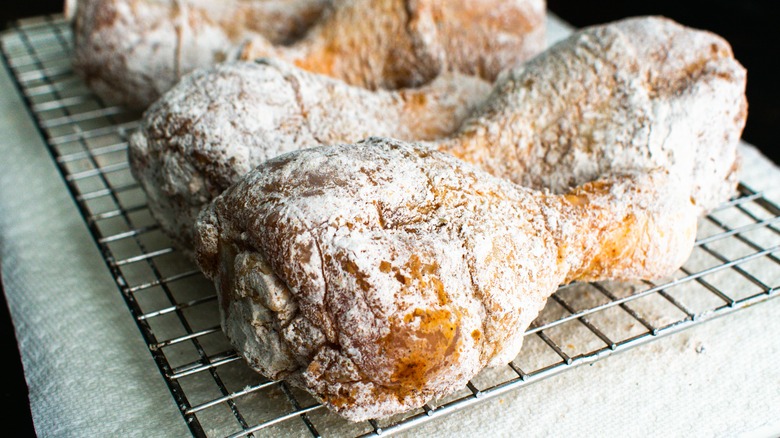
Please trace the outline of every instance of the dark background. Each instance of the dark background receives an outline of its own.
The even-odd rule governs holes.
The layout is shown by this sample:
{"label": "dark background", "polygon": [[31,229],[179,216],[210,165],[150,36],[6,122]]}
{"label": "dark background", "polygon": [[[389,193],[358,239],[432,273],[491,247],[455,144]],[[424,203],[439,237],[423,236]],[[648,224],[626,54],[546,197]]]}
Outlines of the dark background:
{"label": "dark background", "polygon": [[[568,0],[548,0],[548,9],[576,27],[581,27],[638,15],[664,15],[686,25],[712,31],[722,36],[731,43],[736,57],[748,70],[747,94],[749,105],[749,115],[743,138],[761,149],[764,154],[776,163],[780,163],[780,149],[773,130],[780,128],[780,79],[774,66],[780,53],[778,22],[780,18],[780,0],[671,0],[637,1],[597,0],[586,1]],[[0,390],[0,404],[11,407],[7,413],[6,430],[20,430],[18,436],[33,435],[27,392],[13,330],[7,310],[4,295],[0,294],[0,357],[5,357],[4,370],[8,373]],[[6,4],[0,7],[0,30],[13,19],[62,11],[64,0],[39,0]]]}

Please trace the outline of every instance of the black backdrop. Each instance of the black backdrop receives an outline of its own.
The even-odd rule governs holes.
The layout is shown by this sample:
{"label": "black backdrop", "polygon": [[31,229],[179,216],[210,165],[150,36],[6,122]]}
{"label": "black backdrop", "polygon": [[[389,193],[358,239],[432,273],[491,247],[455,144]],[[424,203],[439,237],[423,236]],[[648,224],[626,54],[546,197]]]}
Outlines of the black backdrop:
{"label": "black backdrop", "polygon": [[[664,15],[686,25],[709,30],[721,35],[731,43],[736,57],[748,69],[748,87],[749,115],[743,138],[760,148],[765,155],[780,164],[780,150],[774,131],[780,128],[780,78],[773,77],[775,60],[780,54],[780,33],[777,22],[780,17],[780,0],[683,0],[624,1],[610,0],[548,0],[548,9],[575,26],[580,27],[638,15]],[[16,436],[33,435],[26,390],[15,340],[3,296],[0,292],[0,355],[5,358],[4,367],[8,373],[0,390],[0,404],[8,406],[6,428],[19,431]],[[62,11],[64,0],[33,0],[6,4],[0,7],[0,27],[17,18]]]}

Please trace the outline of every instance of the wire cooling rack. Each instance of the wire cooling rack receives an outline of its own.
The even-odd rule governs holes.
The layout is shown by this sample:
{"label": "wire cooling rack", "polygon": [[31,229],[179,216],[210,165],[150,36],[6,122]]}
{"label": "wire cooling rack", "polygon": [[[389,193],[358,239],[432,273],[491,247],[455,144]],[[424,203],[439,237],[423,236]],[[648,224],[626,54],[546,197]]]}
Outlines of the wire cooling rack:
{"label": "wire cooling rack", "polygon": [[388,419],[355,424],[346,422],[319,405],[306,393],[281,381],[269,381],[249,369],[221,334],[214,288],[189,261],[176,251],[150,215],[143,192],[130,174],[126,153],[128,133],[137,126],[139,115],[102,102],[92,94],[70,68],[71,34],[68,24],[58,15],[19,22],[3,38],[2,55],[97,245],[193,436],[354,436],[387,434],[403,430],[570,369],[776,296],[780,278],[777,253],[780,249],[780,210],[760,193],[740,185],[739,195],[702,220],[694,253],[678,274],[664,282],[632,284],[609,283],[575,284],[560,288],[526,334],[523,352],[507,366],[484,371],[459,392],[411,412]]}

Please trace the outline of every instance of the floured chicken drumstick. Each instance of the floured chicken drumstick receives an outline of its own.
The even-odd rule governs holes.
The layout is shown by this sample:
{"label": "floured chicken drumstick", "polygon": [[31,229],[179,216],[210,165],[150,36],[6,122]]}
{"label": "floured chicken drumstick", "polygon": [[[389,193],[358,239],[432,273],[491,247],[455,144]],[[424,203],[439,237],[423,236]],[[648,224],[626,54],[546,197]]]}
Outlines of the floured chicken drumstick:
{"label": "floured chicken drumstick", "polygon": [[[185,250],[191,247],[192,225],[199,209],[253,167],[278,154],[305,147],[357,141],[371,135],[390,136],[406,140],[433,140],[430,145],[477,164],[494,174],[525,185],[561,192],[610,172],[663,169],[678,180],[678,190],[685,191],[704,212],[729,198],[736,186],[737,146],[746,118],[745,71],[734,59],[727,43],[715,34],[686,28],[667,19],[649,17],[626,20],[582,30],[522,66],[506,71],[487,97],[484,84],[462,77],[445,77],[418,91],[374,93],[273,61],[251,64],[230,64],[186,79],[147,112],[141,127],[130,140],[130,158],[133,171],[149,196],[150,209],[163,227]],[[487,98],[486,103],[468,118],[470,109]]]}
{"label": "floured chicken drumstick", "polygon": [[544,49],[545,0],[370,0],[129,0],[67,0],[67,14],[73,17],[74,41],[73,67],[97,95],[107,100],[138,109],[145,109],[186,74],[197,68],[237,59],[243,50],[245,56],[254,57],[261,53],[293,60],[302,67],[340,78],[351,83],[374,88],[395,88],[426,83],[442,72],[453,71],[493,78],[501,70],[531,57]]}
{"label": "floured chicken drumstick", "polygon": [[688,258],[693,245],[698,213],[687,194],[667,184],[666,175],[652,173],[603,179],[559,195],[533,191],[495,177],[442,152],[394,140],[372,138],[354,145],[323,147],[288,153],[262,164],[217,198],[202,214],[197,225],[198,265],[217,286],[225,333],[252,367],[272,379],[284,378],[304,388],[331,409],[350,420],[357,421],[400,413],[460,388],[484,367],[508,363],[520,352],[524,332],[560,284],[576,280],[656,278],[671,273]]}
{"label": "floured chicken drumstick", "polygon": [[489,92],[489,84],[473,77],[445,74],[423,87],[393,92],[385,91],[369,92],[268,59],[258,63],[226,63],[208,71],[197,72],[187,77],[146,113],[142,127],[131,137],[129,151],[131,170],[147,194],[150,210],[163,229],[185,252],[192,248],[194,222],[201,209],[230,185],[257,165],[280,154],[316,145],[355,141],[374,135],[385,136],[406,140],[435,139],[452,133]]}
{"label": "floured chicken drumstick", "polygon": [[254,38],[243,50],[242,59],[272,57],[288,61],[306,70],[337,78],[347,83],[371,89],[394,89],[425,84],[443,72],[454,71],[493,81],[500,72],[541,52],[545,46],[546,1],[540,0],[334,0],[332,10],[300,40],[291,46],[273,45],[261,38]]}
{"label": "floured chicken drumstick", "polygon": [[66,0],[66,14],[71,17],[74,31],[74,46],[73,63],[75,71],[81,75],[93,91],[104,99],[138,109],[145,109],[178,81],[181,76],[195,69],[238,57],[241,44],[254,37],[267,39],[275,44],[289,43],[305,32],[330,4],[330,0]]}
{"label": "floured chicken drumstick", "polygon": [[747,117],[746,70],[735,60],[729,44],[717,35],[684,27],[668,19],[651,17],[629,19],[583,30],[519,68],[509,70],[496,84],[490,97],[478,114],[466,121],[457,133],[437,147],[520,184],[559,192],[612,172],[664,169],[679,180],[679,190],[686,190],[703,211],[712,209],[733,195],[737,182],[738,167],[737,146]]}

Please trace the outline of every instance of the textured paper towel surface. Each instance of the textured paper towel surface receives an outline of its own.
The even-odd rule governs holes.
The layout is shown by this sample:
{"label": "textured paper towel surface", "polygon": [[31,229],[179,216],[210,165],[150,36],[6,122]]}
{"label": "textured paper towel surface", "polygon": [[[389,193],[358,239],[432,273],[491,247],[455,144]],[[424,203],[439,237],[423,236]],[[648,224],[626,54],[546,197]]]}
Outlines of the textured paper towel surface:
{"label": "textured paper towel surface", "polygon": [[[27,381],[34,425],[39,436],[186,436],[188,432],[172,398],[99,253],[64,184],[13,88],[5,68],[0,67],[0,237],[0,258],[2,262],[3,284],[18,339]],[[153,435],[145,435],[143,431],[155,431]]]}

